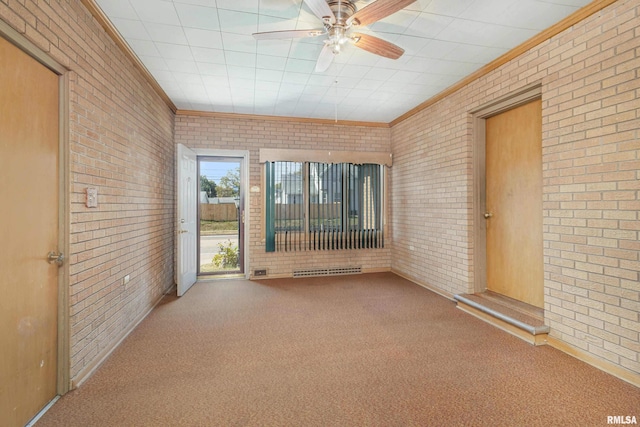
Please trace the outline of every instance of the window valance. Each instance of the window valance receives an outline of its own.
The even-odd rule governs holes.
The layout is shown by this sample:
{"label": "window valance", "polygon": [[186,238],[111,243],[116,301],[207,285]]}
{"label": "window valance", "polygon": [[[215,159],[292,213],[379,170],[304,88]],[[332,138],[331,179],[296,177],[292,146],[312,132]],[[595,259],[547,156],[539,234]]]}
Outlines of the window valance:
{"label": "window valance", "polygon": [[384,165],[388,167],[392,167],[392,154],[387,152],[344,151],[322,150],[287,149],[260,149],[260,163],[283,161],[296,162],[312,162],[332,164],[344,163],[359,164],[375,164]]}

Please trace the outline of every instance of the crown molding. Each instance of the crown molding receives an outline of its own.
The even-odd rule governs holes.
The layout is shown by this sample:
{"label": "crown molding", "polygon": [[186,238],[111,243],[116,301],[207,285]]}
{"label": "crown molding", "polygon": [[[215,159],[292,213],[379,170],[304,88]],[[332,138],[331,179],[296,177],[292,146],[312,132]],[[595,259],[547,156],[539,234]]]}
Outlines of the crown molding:
{"label": "crown molding", "polygon": [[249,120],[273,121],[318,124],[328,125],[366,127],[390,128],[390,124],[381,122],[351,121],[311,118],[292,117],[282,116],[260,115],[231,113],[211,112],[196,110],[177,110],[175,115],[189,116],[210,117],[224,119]]}

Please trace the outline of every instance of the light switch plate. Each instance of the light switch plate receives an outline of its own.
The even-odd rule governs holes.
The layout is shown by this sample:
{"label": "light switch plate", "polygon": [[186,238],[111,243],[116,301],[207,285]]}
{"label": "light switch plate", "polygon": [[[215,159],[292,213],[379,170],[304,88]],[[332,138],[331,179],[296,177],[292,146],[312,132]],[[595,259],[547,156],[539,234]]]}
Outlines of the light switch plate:
{"label": "light switch plate", "polygon": [[86,207],[91,208],[97,208],[98,206],[98,192],[97,188],[93,187],[88,187],[86,190]]}

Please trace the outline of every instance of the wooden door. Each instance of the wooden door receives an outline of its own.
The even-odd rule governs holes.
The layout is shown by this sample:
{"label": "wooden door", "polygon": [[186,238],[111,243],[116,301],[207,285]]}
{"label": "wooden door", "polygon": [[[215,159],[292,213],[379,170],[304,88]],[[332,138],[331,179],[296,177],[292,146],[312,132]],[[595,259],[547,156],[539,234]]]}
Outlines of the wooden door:
{"label": "wooden door", "polygon": [[538,307],[543,307],[542,182],[541,100],[531,102],[486,119],[486,209],[490,216],[487,220],[487,288],[492,291]]}
{"label": "wooden door", "polygon": [[59,196],[58,192],[59,106],[59,77],[0,36],[0,273],[0,417],[2,426],[23,426],[57,395],[57,377],[58,265],[47,261],[48,252],[58,252],[58,228]]}

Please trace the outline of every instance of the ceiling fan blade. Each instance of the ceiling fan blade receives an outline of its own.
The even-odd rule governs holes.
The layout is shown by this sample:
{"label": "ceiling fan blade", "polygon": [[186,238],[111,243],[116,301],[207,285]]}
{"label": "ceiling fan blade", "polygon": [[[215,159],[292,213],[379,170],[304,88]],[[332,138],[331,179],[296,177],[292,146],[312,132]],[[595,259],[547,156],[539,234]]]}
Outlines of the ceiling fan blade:
{"label": "ceiling fan blade", "polygon": [[252,34],[255,39],[261,40],[280,39],[295,38],[299,38],[316,37],[325,34],[325,29],[313,29],[311,30],[289,30],[281,31],[261,32]]}
{"label": "ceiling fan blade", "polygon": [[335,55],[330,45],[326,44],[321,51],[315,66],[315,72],[323,72],[327,70],[331,64]]}
{"label": "ceiling fan blade", "polygon": [[415,2],[417,0],[376,0],[354,14],[346,21],[347,25],[364,26],[384,18],[402,9]]}
{"label": "ceiling fan blade", "polygon": [[333,24],[337,21],[334,14],[326,0],[303,0],[306,4],[316,16],[323,20],[323,22],[327,21],[328,23]]}
{"label": "ceiling fan blade", "polygon": [[377,37],[365,34],[355,33],[351,35],[351,39],[356,46],[371,53],[392,59],[397,59],[403,55],[404,51],[405,50],[394,44],[381,39]]}

